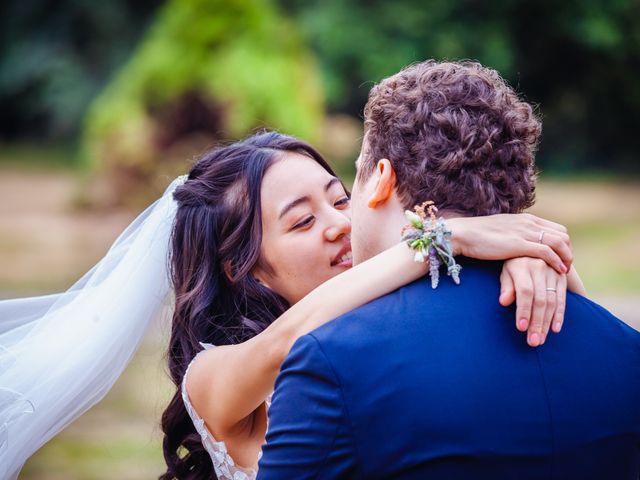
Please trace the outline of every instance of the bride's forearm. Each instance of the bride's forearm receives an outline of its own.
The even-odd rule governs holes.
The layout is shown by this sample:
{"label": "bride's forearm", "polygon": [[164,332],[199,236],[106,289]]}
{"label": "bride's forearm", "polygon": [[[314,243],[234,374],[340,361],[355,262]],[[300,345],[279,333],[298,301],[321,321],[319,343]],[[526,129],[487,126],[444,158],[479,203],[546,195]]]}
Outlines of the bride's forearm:
{"label": "bride's forearm", "polygon": [[403,242],[390,248],[345,272],[324,282],[287,311],[268,328],[281,331],[281,338],[285,339],[285,349],[287,353],[297,338],[317,328],[328,321],[337,317],[409,283],[426,274],[427,270],[426,264],[414,262],[414,252]]}
{"label": "bride's forearm", "polygon": [[566,273],[571,264],[573,257],[571,249],[570,238],[565,227],[559,224],[526,213],[524,214],[500,214],[487,216],[447,218],[447,223],[452,232],[454,254],[461,254],[466,256],[483,260],[503,260],[520,257],[530,257],[542,259],[559,273]]}
{"label": "bride's forearm", "polygon": [[193,377],[207,378],[206,391],[199,401],[209,413],[209,418],[205,418],[207,424],[221,435],[240,425],[261,405],[272,390],[281,365],[293,344],[301,336],[345,313],[413,281],[426,273],[427,265],[413,261],[414,254],[405,244],[401,243],[323,283],[294,305],[269,326],[266,330],[242,344],[219,347],[201,355],[192,367]]}

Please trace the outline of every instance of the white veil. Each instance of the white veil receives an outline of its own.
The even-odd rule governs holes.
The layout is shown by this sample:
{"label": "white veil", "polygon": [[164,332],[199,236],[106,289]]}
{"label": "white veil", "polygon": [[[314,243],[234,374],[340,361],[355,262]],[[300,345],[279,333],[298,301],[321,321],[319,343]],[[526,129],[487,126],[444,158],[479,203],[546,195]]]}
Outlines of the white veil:
{"label": "white veil", "polygon": [[171,305],[171,290],[168,270],[170,237],[177,207],[173,194],[174,189],[186,180],[185,175],[173,181],[162,197],[140,214],[115,242],[103,259],[66,292],[47,296],[0,301],[0,478],[15,479],[26,460],[40,447],[105,396],[132,358],[151,321],[165,305]]}

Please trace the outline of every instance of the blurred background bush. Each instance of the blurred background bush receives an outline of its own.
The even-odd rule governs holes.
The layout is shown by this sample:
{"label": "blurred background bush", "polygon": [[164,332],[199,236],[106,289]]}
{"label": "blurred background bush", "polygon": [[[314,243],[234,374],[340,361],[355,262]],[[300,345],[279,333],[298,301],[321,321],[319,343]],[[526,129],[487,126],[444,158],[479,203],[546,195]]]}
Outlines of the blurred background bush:
{"label": "blurred background bush", "polygon": [[[640,164],[638,160],[640,113],[640,1],[636,0],[530,1],[419,0],[152,0],[93,2],[86,0],[7,0],[0,5],[0,260],[0,297],[63,290],[99,259],[122,228],[178,174],[186,171],[196,155],[213,144],[235,140],[263,126],[296,135],[317,145],[350,183],[362,133],[361,114],[371,85],[410,63],[427,59],[475,59],[497,70],[543,114],[543,139],[537,160],[542,172],[535,212],[565,224],[571,229],[577,265],[591,294],[635,326],[640,326]],[[162,468],[157,422],[170,389],[161,367],[165,321],[155,331],[109,397],[37,454],[27,467],[22,478],[146,478],[156,476]]]}
{"label": "blurred background bush", "polygon": [[182,161],[191,152],[202,150],[214,141],[239,138],[259,126],[273,126],[297,136],[315,140],[323,114],[323,102],[318,70],[313,57],[290,20],[283,18],[268,1],[172,0],[160,8],[151,27],[130,58],[91,105],[86,120],[84,135],[87,149],[87,160],[99,167],[107,168],[110,175],[118,174],[120,191],[115,192],[115,200],[132,195],[141,181],[163,174],[167,164],[185,170]]}
{"label": "blurred background bush", "polygon": [[372,83],[410,63],[428,58],[473,58],[500,71],[531,102],[539,105],[545,119],[543,142],[538,161],[545,171],[568,173],[578,171],[639,172],[636,153],[640,145],[635,129],[640,123],[640,84],[637,80],[640,66],[640,3],[636,0],[594,0],[559,2],[440,0],[359,1],[355,0],[256,0],[110,1],[99,4],[78,0],[15,0],[2,3],[0,22],[0,138],[6,143],[25,142],[77,144],[82,136],[88,147],[87,162],[130,165],[155,161],[177,144],[199,137],[211,140],[239,138],[259,125],[272,126],[317,142],[321,135],[323,112],[346,114],[358,119]]}

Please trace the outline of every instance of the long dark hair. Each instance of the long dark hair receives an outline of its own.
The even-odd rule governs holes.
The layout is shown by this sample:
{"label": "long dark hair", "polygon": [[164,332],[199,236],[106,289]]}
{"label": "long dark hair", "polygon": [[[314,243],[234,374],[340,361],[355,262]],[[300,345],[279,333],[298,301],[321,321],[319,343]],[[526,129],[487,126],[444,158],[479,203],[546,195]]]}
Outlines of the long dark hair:
{"label": "long dark hair", "polygon": [[171,244],[170,272],[175,293],[175,310],[173,315],[171,336],[167,355],[170,374],[177,390],[162,417],[163,447],[167,470],[159,479],[215,479],[210,457],[204,448],[183,403],[180,386],[189,363],[202,348],[199,341],[219,345],[240,343],[260,333],[289,307],[284,298],[259,283],[250,273],[256,265],[269,269],[268,265],[261,264],[262,223],[260,197],[262,180],[268,168],[285,152],[296,152],[310,157],[334,176],[333,171],[319,153],[305,142],[274,132],[255,135],[228,146],[207,151],[197,162],[189,174],[187,181],[175,190],[174,197],[178,204]]}

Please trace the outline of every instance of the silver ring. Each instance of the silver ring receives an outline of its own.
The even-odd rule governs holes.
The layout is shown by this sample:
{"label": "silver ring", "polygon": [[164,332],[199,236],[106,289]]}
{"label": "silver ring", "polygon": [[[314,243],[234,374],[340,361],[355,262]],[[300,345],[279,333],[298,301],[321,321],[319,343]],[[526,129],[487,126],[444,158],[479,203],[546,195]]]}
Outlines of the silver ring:
{"label": "silver ring", "polygon": [[552,287],[547,287],[546,290],[548,292],[555,292],[553,293],[557,292],[557,289]]}
{"label": "silver ring", "polygon": [[545,233],[545,232],[543,229],[540,233],[539,238],[539,243],[543,244],[543,240]]}

